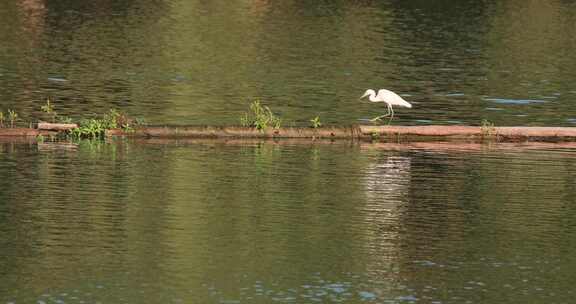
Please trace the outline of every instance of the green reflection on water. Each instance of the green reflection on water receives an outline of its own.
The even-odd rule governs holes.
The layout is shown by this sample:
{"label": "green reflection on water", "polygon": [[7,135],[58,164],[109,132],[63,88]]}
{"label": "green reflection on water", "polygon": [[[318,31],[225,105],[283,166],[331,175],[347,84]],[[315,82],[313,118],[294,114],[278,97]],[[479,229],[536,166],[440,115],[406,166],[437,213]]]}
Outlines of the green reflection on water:
{"label": "green reflection on water", "polygon": [[[302,124],[319,114],[326,123],[348,124],[384,111],[371,105],[358,103],[357,98],[367,88],[388,88],[403,94],[415,107],[398,113],[399,124],[435,123],[440,124],[477,124],[484,118],[501,125],[568,125],[574,122],[573,109],[575,70],[574,8],[570,3],[554,1],[529,2],[516,0],[498,1],[401,1],[369,2],[347,1],[326,2],[276,1],[161,1],[103,1],[106,6],[75,2],[33,0],[0,3],[0,84],[0,107],[16,109],[26,119],[38,116],[39,106],[48,95],[54,97],[63,115],[76,116],[117,108],[154,123],[197,124],[236,124],[248,101],[261,97],[285,120]],[[538,102],[523,104],[527,99]]]}
{"label": "green reflection on water", "polygon": [[79,145],[44,143],[3,143],[0,155],[0,250],[1,301],[88,301],[146,303],[189,301],[219,302],[238,301],[247,303],[337,301],[342,302],[436,300],[446,303],[477,302],[550,303],[570,300],[574,242],[574,148],[551,145],[534,150],[516,145],[386,145],[345,142],[240,142],[118,141],[109,143],[84,141]]}

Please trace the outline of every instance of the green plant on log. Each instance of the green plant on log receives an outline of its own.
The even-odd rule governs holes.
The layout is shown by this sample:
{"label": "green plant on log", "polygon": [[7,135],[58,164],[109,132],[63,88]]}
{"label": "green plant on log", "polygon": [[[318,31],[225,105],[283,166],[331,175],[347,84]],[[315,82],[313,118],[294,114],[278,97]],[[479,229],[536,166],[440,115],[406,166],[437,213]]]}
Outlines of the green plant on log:
{"label": "green plant on log", "polygon": [[57,114],[54,110],[54,106],[51,102],[51,100],[49,96],[46,100],[46,102],[41,108],[42,111],[50,116],[51,116],[52,122],[55,122],[56,120]]}
{"label": "green plant on log", "polygon": [[312,128],[317,129],[315,128],[319,128],[323,125],[322,124],[320,120],[319,116],[316,116],[316,117],[310,120],[311,126]]}
{"label": "green plant on log", "polygon": [[133,120],[127,117],[125,114],[112,109],[100,118],[85,119],[79,122],[78,127],[70,130],[69,135],[75,139],[85,138],[94,139],[105,138],[106,130],[117,129],[121,129],[125,131],[133,131]]}
{"label": "green plant on log", "polygon": [[8,119],[10,122],[11,129],[12,128],[14,128],[15,122],[16,122],[18,118],[18,114],[13,110],[8,109]]}
{"label": "green plant on log", "polygon": [[41,110],[46,113],[51,114],[49,113],[54,113],[54,106],[52,105],[50,97],[49,96],[46,100],[46,102],[42,107],[41,105]]}
{"label": "green plant on log", "polygon": [[75,139],[86,138],[95,139],[104,137],[106,129],[103,120],[99,119],[86,119],[79,122],[78,127],[70,130],[69,133],[71,137]]}
{"label": "green plant on log", "polygon": [[55,110],[55,107],[50,97],[48,97],[45,104],[41,107],[41,111],[45,113],[50,116],[50,120],[54,123],[73,123],[73,121],[71,117],[59,115]]}
{"label": "green plant on log", "polygon": [[104,115],[104,119],[109,129],[121,129],[125,131],[132,131],[135,126],[143,124],[141,120],[135,120],[130,118],[124,113],[120,112],[115,109],[111,109],[109,112]]}
{"label": "green plant on log", "polygon": [[134,118],[133,123],[134,126],[145,126],[147,123],[145,119],[139,117],[135,117],[137,118]]}
{"label": "green plant on log", "polygon": [[244,113],[240,120],[241,125],[245,127],[255,128],[258,130],[263,131],[270,127],[275,129],[279,129],[281,125],[281,119],[275,115],[268,106],[262,106],[259,100],[254,100],[250,105],[250,111]]}
{"label": "green plant on log", "polygon": [[73,119],[69,117],[65,116],[60,116],[60,115],[56,117],[56,121],[60,123],[64,123],[69,124],[73,123]]}
{"label": "green plant on log", "polygon": [[494,137],[496,134],[495,124],[485,119],[483,119],[481,123],[481,132],[483,137]]}

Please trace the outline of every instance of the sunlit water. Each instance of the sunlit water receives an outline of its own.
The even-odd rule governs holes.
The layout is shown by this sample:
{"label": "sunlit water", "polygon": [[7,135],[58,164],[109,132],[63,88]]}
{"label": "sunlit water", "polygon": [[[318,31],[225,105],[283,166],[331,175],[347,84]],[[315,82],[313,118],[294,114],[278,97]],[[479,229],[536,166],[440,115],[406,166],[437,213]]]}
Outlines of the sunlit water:
{"label": "sunlit water", "polygon": [[59,113],[76,117],[103,112],[115,107],[153,123],[172,124],[236,124],[250,101],[259,98],[281,116],[285,124],[305,124],[318,114],[324,123],[351,124],[385,111],[383,107],[357,101],[366,88],[388,88],[401,94],[415,106],[397,112],[400,124],[479,124],[484,118],[501,125],[573,125],[576,121],[576,51],[576,5],[571,1],[527,1],[523,0],[489,1],[456,0],[434,1],[213,1],[177,0],[75,1],[14,0],[0,2],[0,109],[16,109],[24,120],[36,120],[46,97],[53,97]]}
{"label": "sunlit water", "polygon": [[312,144],[308,142],[119,142],[107,143],[56,144],[48,143],[4,143],[0,149],[0,303],[469,303],[571,303],[574,297],[576,234],[575,204],[576,150],[573,146],[462,145],[432,144],[399,145],[341,142]]}

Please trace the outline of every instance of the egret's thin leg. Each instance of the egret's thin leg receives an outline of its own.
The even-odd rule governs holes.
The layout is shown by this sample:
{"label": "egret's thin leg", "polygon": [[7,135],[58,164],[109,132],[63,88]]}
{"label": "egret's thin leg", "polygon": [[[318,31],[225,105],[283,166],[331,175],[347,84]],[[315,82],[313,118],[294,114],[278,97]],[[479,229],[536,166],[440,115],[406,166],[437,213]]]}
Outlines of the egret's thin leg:
{"label": "egret's thin leg", "polygon": [[388,124],[390,124],[393,118],[394,114],[394,112],[392,107],[389,103],[388,105],[389,111],[391,115],[390,116],[390,120],[389,118]]}
{"label": "egret's thin leg", "polygon": [[392,109],[390,105],[388,103],[387,105],[388,110],[387,114],[375,117],[376,118],[371,119],[371,121],[381,120],[381,118],[386,117],[390,115],[393,115],[393,110],[391,113],[391,109]]}

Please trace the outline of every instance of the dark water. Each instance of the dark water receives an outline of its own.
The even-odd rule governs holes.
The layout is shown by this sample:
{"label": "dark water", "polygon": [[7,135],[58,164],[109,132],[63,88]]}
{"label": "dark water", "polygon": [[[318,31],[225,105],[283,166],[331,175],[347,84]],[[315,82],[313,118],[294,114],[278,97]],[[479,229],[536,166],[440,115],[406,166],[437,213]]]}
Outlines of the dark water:
{"label": "dark water", "polygon": [[574,296],[576,233],[576,148],[572,146],[459,145],[439,144],[401,145],[388,144],[273,142],[119,142],[111,143],[82,143],[78,145],[7,143],[0,145],[0,303],[461,303],[572,303]]}
{"label": "dark water", "polygon": [[324,123],[350,124],[382,112],[382,108],[367,103],[361,104],[357,99],[366,88],[390,88],[414,103],[414,109],[398,111],[399,124],[479,124],[483,118],[501,125],[573,125],[576,121],[576,51],[576,4],[572,1],[527,1],[523,0],[487,1],[460,0],[424,1],[272,1],[108,0],[88,1],[66,0],[15,0],[0,2],[0,105],[3,110],[16,109],[23,119],[35,119],[46,97],[53,97],[61,114],[76,116],[103,112],[115,107],[153,123],[186,124],[236,124],[250,101],[259,98],[284,119],[285,124],[305,124],[318,114]]}

